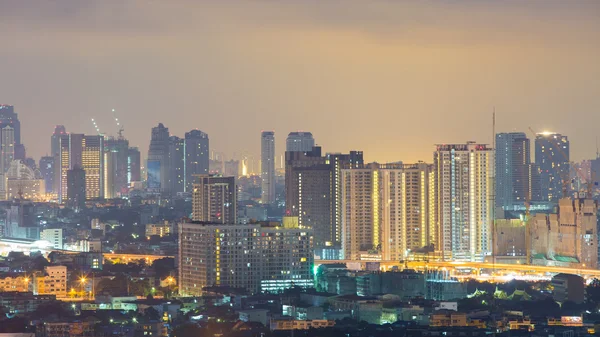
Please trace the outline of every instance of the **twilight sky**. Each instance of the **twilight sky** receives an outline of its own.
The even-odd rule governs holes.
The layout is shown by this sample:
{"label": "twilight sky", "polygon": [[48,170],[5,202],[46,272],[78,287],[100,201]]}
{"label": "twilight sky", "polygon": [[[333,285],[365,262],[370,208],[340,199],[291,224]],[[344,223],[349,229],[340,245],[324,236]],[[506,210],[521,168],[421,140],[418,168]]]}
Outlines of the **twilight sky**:
{"label": "twilight sky", "polygon": [[275,130],[278,154],[284,150],[286,133],[297,130],[312,131],[318,143],[328,152],[345,152],[351,149],[364,150],[367,161],[432,161],[433,144],[470,141],[492,142],[491,112],[495,105],[497,113],[497,131],[553,130],[570,136],[573,160],[594,158],[600,121],[600,1],[470,1],[359,1],[349,0],[313,1],[101,0],[1,0],[0,5],[0,103],[15,105],[22,124],[22,137],[30,155],[37,159],[49,151],[49,140],[55,124],[64,124],[69,132],[95,133],[90,119],[95,117],[102,132],[116,134],[111,108],[115,108],[125,127],[125,135],[146,157],[151,128],[161,121],[177,136],[195,127],[209,134],[212,149],[231,155],[259,154],[261,130]]}

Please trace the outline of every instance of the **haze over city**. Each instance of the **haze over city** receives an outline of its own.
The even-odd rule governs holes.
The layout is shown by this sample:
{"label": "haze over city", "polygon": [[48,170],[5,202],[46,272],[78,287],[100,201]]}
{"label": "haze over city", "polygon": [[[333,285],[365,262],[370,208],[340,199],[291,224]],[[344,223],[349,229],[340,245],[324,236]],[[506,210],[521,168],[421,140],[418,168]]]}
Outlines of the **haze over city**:
{"label": "haze over city", "polygon": [[59,1],[1,1],[0,6],[0,75],[0,103],[15,105],[23,126],[23,140],[29,155],[37,158],[48,153],[48,143],[36,141],[41,135],[46,140],[56,124],[64,124],[69,131],[95,133],[90,118],[95,118],[102,133],[117,135],[111,111],[114,107],[125,128],[125,136],[146,155],[152,127],[161,122],[178,135],[194,127],[211,134],[211,149],[231,155],[245,153],[260,156],[259,131],[273,129],[277,135],[276,154],[284,153],[284,135],[295,130],[310,130],[325,151],[345,152],[351,149],[365,150],[365,161],[430,161],[435,143],[475,141],[490,144],[492,140],[491,112],[494,106],[497,112],[497,131],[548,130],[570,135],[572,160],[595,158],[597,127],[600,122],[600,19],[600,1],[578,1],[576,7],[569,1],[433,1],[413,3],[386,1],[369,2],[353,1],[279,1]]}

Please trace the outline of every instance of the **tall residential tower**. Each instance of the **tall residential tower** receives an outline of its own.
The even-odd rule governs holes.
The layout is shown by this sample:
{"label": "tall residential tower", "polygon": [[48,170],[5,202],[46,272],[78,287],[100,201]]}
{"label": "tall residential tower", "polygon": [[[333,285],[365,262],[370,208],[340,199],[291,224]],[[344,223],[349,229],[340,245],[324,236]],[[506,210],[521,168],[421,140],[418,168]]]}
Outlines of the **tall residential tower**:
{"label": "tall residential tower", "polygon": [[261,168],[262,190],[261,200],[263,204],[271,204],[275,202],[275,139],[273,131],[263,131],[261,135]]}

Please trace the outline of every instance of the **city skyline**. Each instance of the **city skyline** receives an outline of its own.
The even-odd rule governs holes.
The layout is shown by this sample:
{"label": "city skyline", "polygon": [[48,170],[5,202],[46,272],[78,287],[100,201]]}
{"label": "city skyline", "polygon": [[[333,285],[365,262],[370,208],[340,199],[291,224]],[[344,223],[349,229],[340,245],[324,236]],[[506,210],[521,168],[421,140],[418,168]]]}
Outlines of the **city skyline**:
{"label": "city skyline", "polygon": [[[117,135],[112,108],[125,128],[124,136],[145,155],[149,142],[147,130],[161,122],[177,135],[196,127],[212,135],[213,148],[229,154],[247,152],[259,157],[260,145],[256,135],[265,128],[282,135],[308,129],[327,151],[344,152],[354,148],[365,149],[366,161],[384,162],[429,160],[436,143],[470,140],[492,144],[491,111],[497,107],[497,132],[524,131],[529,127],[570,135],[573,161],[594,158],[596,150],[595,129],[600,117],[589,112],[598,111],[600,103],[592,97],[600,82],[599,47],[594,43],[600,36],[600,23],[594,19],[600,4],[586,1],[575,7],[559,2],[531,3],[507,2],[500,6],[491,1],[423,4],[375,3],[367,12],[351,1],[344,4],[348,15],[328,20],[343,5],[308,3],[283,5],[262,3],[222,6],[216,3],[151,3],[131,2],[127,4],[98,3],[88,6],[65,0],[53,6],[16,2],[0,4],[0,34],[8,34],[0,69],[11,80],[0,83],[1,103],[14,105],[23,125],[22,143],[28,147],[28,155],[37,158],[48,153],[47,145],[35,143],[37,134],[51,134],[56,123],[73,132],[90,134],[95,130],[90,120],[95,118],[102,133]],[[585,122],[572,120],[572,114],[591,114]],[[285,149],[283,137],[278,137],[276,149]],[[277,19],[263,24],[275,12],[280,14]],[[340,127],[338,132],[330,127],[334,120]],[[41,28],[49,38],[38,38]],[[237,121],[224,125],[222,119]]]}

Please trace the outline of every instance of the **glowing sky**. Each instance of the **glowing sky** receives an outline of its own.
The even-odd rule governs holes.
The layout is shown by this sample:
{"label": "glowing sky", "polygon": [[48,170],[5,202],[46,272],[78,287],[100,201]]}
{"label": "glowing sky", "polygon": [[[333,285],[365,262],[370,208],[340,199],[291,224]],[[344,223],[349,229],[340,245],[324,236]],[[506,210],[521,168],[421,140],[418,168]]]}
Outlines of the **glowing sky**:
{"label": "glowing sky", "polygon": [[151,128],[161,121],[177,136],[195,127],[209,133],[212,148],[230,155],[244,153],[259,154],[261,130],[271,129],[276,132],[277,154],[283,151],[287,132],[299,130],[311,131],[325,151],[364,150],[367,161],[432,161],[433,144],[474,140],[488,143],[492,140],[491,113],[495,105],[497,113],[497,131],[553,130],[570,136],[572,159],[594,158],[600,121],[600,1],[337,1],[289,1],[79,0],[0,0],[0,103],[15,105],[22,124],[23,142],[36,159],[50,151],[49,139],[55,124],[64,124],[70,132],[94,133],[90,119],[95,117],[102,132],[116,134],[111,108],[115,108],[125,127],[125,136],[146,155]]}

